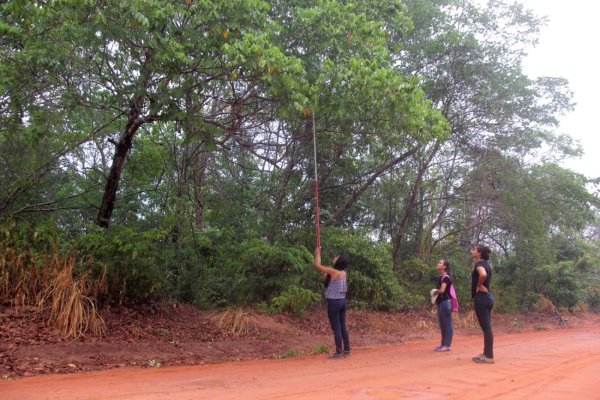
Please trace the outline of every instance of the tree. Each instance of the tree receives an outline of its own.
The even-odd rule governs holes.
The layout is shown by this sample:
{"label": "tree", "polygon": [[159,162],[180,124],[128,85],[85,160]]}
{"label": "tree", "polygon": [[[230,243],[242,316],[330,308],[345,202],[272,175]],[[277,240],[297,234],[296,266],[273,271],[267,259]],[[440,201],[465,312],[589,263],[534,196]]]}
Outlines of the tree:
{"label": "tree", "polygon": [[[421,193],[420,198],[423,209],[428,215],[412,219],[411,228],[419,245],[436,246],[442,239],[447,246],[449,239],[466,248],[492,234],[492,227],[486,223],[485,215],[495,210],[490,205],[498,189],[494,187],[494,177],[512,173],[513,168],[505,168],[513,163],[522,164],[526,158],[543,145],[549,146],[562,141],[547,130],[557,125],[556,115],[571,109],[570,94],[564,80],[547,78],[531,80],[520,70],[525,47],[535,44],[536,33],[543,22],[521,6],[499,3],[480,9],[470,2],[414,0],[406,3],[416,26],[407,38],[398,38],[405,48],[395,53],[399,67],[404,73],[423,76],[422,87],[450,123],[452,134],[451,138],[436,149],[434,154],[423,153],[422,163],[448,167],[444,168],[428,168],[424,174],[400,173],[397,179],[409,183],[412,193]],[[404,225],[419,204],[410,195],[395,213],[405,216],[394,219]],[[419,250],[420,254],[431,255],[433,248]],[[416,249],[412,245],[402,250],[408,255]],[[467,171],[480,171],[483,175],[466,175]],[[572,155],[573,149],[562,146],[562,151]],[[405,235],[406,227],[396,231]],[[435,231],[437,238],[430,238]]]}

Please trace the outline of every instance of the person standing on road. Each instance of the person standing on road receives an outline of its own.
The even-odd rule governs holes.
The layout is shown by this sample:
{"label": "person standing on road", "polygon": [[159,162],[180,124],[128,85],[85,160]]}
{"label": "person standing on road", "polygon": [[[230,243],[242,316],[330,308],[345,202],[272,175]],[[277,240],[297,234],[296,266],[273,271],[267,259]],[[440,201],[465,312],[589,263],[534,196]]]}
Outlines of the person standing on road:
{"label": "person standing on road", "polygon": [[492,276],[491,268],[488,261],[491,253],[490,248],[484,245],[478,244],[472,249],[472,257],[475,262],[473,270],[471,275],[472,279],[471,291],[476,315],[480,326],[484,335],[484,349],[483,354],[473,357],[473,361],[479,363],[494,363],[493,344],[493,336],[491,320],[491,312],[494,305],[494,298],[490,290],[490,284]]}
{"label": "person standing on road", "polygon": [[327,300],[327,308],[328,316],[334,336],[336,352],[328,357],[334,359],[343,358],[351,354],[349,335],[346,325],[346,320],[347,302],[346,298],[347,286],[347,275],[345,270],[348,264],[348,257],[343,254],[336,257],[332,260],[333,268],[322,265],[321,260],[320,248],[315,249],[315,259],[314,266],[326,276],[326,283],[325,296]]}
{"label": "person standing on road", "polygon": [[440,274],[436,286],[436,290],[432,291],[432,295],[437,295],[436,300],[438,320],[441,332],[441,345],[434,348],[434,351],[441,352],[450,351],[453,335],[453,324],[451,308],[450,287],[453,283],[450,274],[450,263],[446,260],[442,259],[437,262],[436,268]]}

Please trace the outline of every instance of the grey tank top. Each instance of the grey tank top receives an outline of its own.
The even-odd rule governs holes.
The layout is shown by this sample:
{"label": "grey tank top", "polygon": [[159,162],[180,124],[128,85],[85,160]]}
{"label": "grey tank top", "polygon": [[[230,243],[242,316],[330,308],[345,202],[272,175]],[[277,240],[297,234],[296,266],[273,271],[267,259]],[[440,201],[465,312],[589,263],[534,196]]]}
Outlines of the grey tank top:
{"label": "grey tank top", "polygon": [[331,279],[328,286],[325,291],[325,297],[328,299],[342,299],[346,297],[347,287],[347,283],[346,278],[341,278],[336,280]]}

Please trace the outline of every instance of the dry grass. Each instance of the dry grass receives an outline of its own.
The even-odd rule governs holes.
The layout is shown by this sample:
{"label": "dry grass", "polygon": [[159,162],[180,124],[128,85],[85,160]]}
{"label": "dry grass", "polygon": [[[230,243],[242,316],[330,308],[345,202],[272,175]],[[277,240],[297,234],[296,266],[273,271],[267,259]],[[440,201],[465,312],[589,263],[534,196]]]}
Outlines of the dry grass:
{"label": "dry grass", "polygon": [[461,328],[475,328],[479,326],[477,320],[475,313],[472,309],[468,313],[461,315],[457,313],[453,313],[454,316],[453,321],[454,326]]}
{"label": "dry grass", "polygon": [[16,249],[0,246],[0,286],[2,290],[0,294],[0,301],[10,304],[13,307],[20,308],[35,305],[39,291],[49,283],[49,271],[45,269],[27,253],[19,253]]}
{"label": "dry grass", "polygon": [[36,305],[38,314],[46,316],[48,325],[57,327],[67,337],[78,337],[87,333],[95,335],[103,335],[105,328],[104,322],[97,312],[96,305],[96,299],[99,293],[105,289],[105,274],[98,280],[91,280],[89,273],[78,275],[73,271],[77,265],[81,271],[89,271],[90,261],[76,263],[73,257],[63,258],[55,244],[53,253],[42,256],[35,256],[28,249],[18,249],[11,247],[5,243],[0,243],[0,302],[8,304],[17,309]]}
{"label": "dry grass", "polygon": [[79,337],[89,333],[98,336],[104,334],[105,326],[104,322],[98,313],[95,304],[95,298],[104,279],[96,283],[92,282],[89,278],[89,274],[84,274],[76,278],[73,269],[75,262],[73,256],[66,260],[56,257],[54,261],[56,274],[47,287],[41,292],[38,302],[40,309],[50,308],[49,324],[58,328],[67,337]]}
{"label": "dry grass", "polygon": [[556,314],[559,312],[554,304],[549,298],[545,297],[541,297],[535,304],[534,306],[534,310],[541,313],[550,314]]}
{"label": "dry grass", "polygon": [[430,330],[431,330],[436,327],[436,326],[437,325],[430,321],[420,320],[415,325],[417,329],[425,331]]}
{"label": "dry grass", "polygon": [[259,331],[259,327],[258,316],[252,312],[244,309],[245,308],[230,308],[225,311],[215,314],[212,318],[220,330],[225,333],[232,335],[241,335]]}

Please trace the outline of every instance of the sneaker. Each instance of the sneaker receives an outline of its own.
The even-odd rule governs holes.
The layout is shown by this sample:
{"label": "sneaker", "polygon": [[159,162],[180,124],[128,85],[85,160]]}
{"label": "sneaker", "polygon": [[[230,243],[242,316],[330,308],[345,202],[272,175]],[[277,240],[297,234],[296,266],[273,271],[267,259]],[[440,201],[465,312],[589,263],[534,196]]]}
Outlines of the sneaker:
{"label": "sneaker", "polygon": [[331,359],[339,359],[344,358],[344,354],[342,353],[335,353],[331,355],[328,357]]}
{"label": "sneaker", "polygon": [[344,356],[350,356],[352,354],[351,350],[344,350],[343,353]]}
{"label": "sneaker", "polygon": [[448,346],[438,346],[435,350],[436,352],[440,352],[451,351],[451,348]]}
{"label": "sneaker", "polygon": [[478,355],[480,356],[473,357],[473,361],[477,363],[483,363],[494,364],[494,359],[492,358],[490,358],[484,355]]}
{"label": "sneaker", "polygon": [[434,347],[433,351],[436,351],[437,352],[441,350],[443,346],[439,345],[439,346]]}

